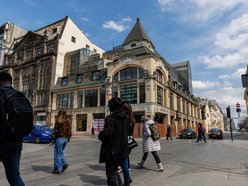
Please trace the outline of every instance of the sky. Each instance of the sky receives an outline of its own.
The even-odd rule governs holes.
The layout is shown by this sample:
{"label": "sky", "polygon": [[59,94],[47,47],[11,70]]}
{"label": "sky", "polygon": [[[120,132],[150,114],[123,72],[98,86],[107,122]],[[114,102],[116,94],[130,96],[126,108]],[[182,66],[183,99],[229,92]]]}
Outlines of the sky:
{"label": "sky", "polygon": [[63,18],[68,15],[72,20],[85,34],[92,42],[106,51],[111,50],[113,46],[121,45],[136,22],[139,16],[142,25],[157,51],[171,64],[188,60],[191,65],[193,89],[194,96],[204,98],[216,100],[223,112],[226,113],[226,107],[230,105],[232,112],[232,117],[237,117],[235,106],[238,101],[241,106],[241,117],[246,117],[246,110],[244,98],[244,89],[241,83],[241,74],[245,73],[248,62],[248,0],[142,0],[41,0],[12,0],[10,1],[0,0],[1,4],[0,9],[0,25],[9,21],[28,31],[33,31]]}

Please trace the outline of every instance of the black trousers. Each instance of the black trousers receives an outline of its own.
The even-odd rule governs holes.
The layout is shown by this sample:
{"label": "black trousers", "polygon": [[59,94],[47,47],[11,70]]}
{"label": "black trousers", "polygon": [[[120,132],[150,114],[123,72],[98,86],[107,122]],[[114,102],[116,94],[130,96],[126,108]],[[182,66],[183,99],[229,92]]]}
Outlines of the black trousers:
{"label": "black trousers", "polygon": [[[161,163],[161,161],[156,151],[153,151],[151,152],[157,164],[160,163]],[[147,152],[143,154],[142,160],[145,161],[146,161],[146,160],[148,156],[148,152]]]}
{"label": "black trousers", "polygon": [[118,162],[115,162],[111,160],[108,160],[105,164],[106,174],[107,178],[107,182],[108,186],[122,186],[122,183],[121,178],[118,172],[117,173],[117,168],[119,164]]}

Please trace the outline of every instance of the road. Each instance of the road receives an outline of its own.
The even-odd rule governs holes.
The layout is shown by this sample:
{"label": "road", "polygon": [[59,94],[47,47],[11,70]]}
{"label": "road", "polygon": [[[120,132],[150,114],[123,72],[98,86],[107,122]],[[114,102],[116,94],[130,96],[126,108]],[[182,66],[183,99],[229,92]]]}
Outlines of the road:
{"label": "road", "polygon": [[[234,141],[230,141],[230,135],[226,133],[223,140],[208,140],[207,143],[202,142],[198,143],[193,140],[175,139],[172,141],[162,139],[161,142],[162,149],[159,154],[165,169],[163,173],[155,172],[156,164],[151,154],[149,154],[144,170],[136,167],[136,162],[140,161],[142,156],[141,143],[141,139],[137,139],[140,146],[133,150],[131,157],[131,163],[133,183],[134,186],[201,186],[248,186],[248,133],[234,133]],[[51,174],[53,167],[53,147],[50,147],[46,144],[39,144],[25,143],[22,156],[21,165],[21,174],[26,186],[79,186],[106,185],[106,178],[104,170],[104,165],[98,163],[99,151],[100,143],[97,138],[83,137],[74,137],[66,148],[65,153],[70,165],[68,169],[61,175],[55,175]],[[8,186],[5,176],[3,167],[0,163],[0,186]]]}

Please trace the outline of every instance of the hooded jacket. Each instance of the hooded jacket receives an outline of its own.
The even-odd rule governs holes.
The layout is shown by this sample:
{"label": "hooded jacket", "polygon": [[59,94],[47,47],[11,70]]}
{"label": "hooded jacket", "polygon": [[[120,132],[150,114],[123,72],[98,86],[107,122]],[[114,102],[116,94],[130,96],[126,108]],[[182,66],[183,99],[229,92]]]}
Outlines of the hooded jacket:
{"label": "hooded jacket", "polygon": [[103,163],[109,160],[117,161],[128,156],[128,140],[129,120],[127,115],[123,110],[119,110],[112,113],[108,116],[106,117],[103,131],[100,132],[98,137],[102,142],[101,148],[100,151],[100,156],[99,163]]}

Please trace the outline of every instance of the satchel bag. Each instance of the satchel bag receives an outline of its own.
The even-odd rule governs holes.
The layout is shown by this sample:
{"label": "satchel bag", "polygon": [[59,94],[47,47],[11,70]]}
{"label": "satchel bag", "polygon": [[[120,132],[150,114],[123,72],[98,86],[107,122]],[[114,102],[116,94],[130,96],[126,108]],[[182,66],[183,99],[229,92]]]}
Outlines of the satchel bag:
{"label": "satchel bag", "polygon": [[128,146],[129,150],[131,150],[136,147],[138,146],[138,144],[132,136],[129,136],[128,139]]}

